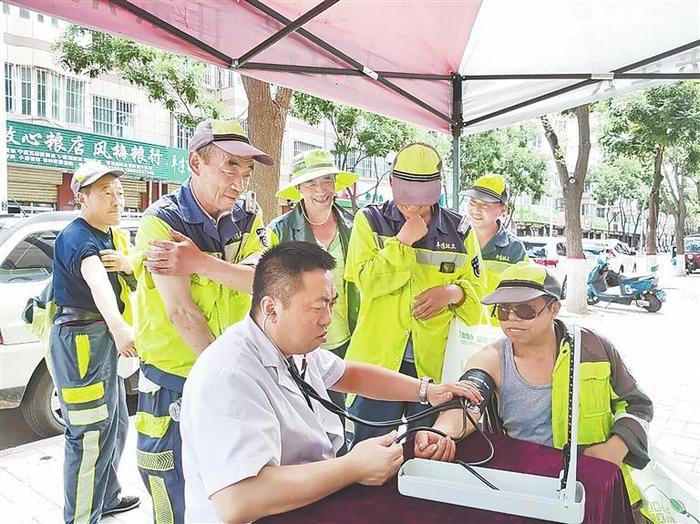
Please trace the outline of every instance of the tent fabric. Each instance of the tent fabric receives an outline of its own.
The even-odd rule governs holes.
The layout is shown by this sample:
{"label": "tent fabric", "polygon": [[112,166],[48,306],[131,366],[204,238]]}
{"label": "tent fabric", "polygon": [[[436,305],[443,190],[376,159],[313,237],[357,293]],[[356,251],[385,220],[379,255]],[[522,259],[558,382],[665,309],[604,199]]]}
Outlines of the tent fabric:
{"label": "tent fabric", "polygon": [[[481,7],[460,67],[460,72],[465,75],[506,74],[605,73],[698,40],[700,36],[700,3],[696,0],[603,0],[573,1],[551,0],[522,1],[516,0],[486,0]],[[575,83],[580,80],[500,80],[466,81],[464,85],[464,121],[468,123],[478,117]],[[475,132],[650,86],[659,82],[621,79],[610,82],[599,82],[508,114],[469,126],[468,131]],[[630,71],[656,73],[697,72],[700,59],[700,46],[689,51]]]}
{"label": "tent fabric", "polygon": [[[344,74],[321,75],[295,72],[246,69],[261,64],[348,69],[354,68],[297,33],[291,33],[254,57],[240,73],[439,131],[450,132],[453,101],[452,83],[446,77],[457,72],[466,75],[522,74],[605,73],[700,39],[700,0],[437,0],[431,1],[355,0],[337,2],[302,27],[372,71],[445,75],[445,79],[431,80],[388,77],[388,81],[435,109],[431,112],[369,77]],[[67,20],[77,24],[147,43],[168,51],[186,54],[225,67],[285,26],[245,0],[9,0],[13,4]],[[480,121],[486,115],[582,81],[578,79],[509,80],[497,79],[467,80],[463,84],[463,116],[468,132],[476,132],[650,85],[656,81],[620,79],[596,82],[539,103]],[[698,72],[700,45],[686,52],[630,71],[657,72]],[[317,5],[320,1],[265,0],[263,4],[293,21]],[[168,24],[176,34],[154,25],[151,16]],[[202,49],[187,39],[191,37],[209,46]],[[138,14],[127,10],[124,5],[139,8]]]}

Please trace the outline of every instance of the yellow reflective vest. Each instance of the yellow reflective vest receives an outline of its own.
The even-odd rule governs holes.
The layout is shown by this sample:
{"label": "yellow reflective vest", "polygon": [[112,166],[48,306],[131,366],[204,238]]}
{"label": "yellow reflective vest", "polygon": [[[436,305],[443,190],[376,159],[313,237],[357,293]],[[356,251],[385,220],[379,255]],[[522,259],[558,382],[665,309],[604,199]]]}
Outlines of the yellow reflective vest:
{"label": "yellow reflective vest", "polygon": [[[231,211],[214,220],[203,211],[195,200],[188,181],[175,192],[165,196],[148,208],[137,231],[136,250],[139,255],[134,266],[134,273],[138,279],[136,307],[135,335],[143,372],[148,379],[171,390],[180,391],[197,357],[167,317],[165,305],[144,262],[144,255],[153,240],[171,240],[170,230],[174,229],[188,236],[202,251],[235,264],[241,263],[255,265],[260,254],[267,245],[267,233],[258,207],[248,205],[245,200],[238,201]],[[213,336],[218,337],[225,329],[245,316],[250,309],[251,299],[249,294],[231,289],[202,275],[194,274],[190,278],[190,290],[193,300],[202,313]]]}
{"label": "yellow reflective vest", "polygon": [[[479,324],[486,315],[479,301],[485,284],[478,242],[474,233],[464,226],[461,216],[435,205],[427,235],[412,246],[406,246],[397,240],[396,236],[406,220],[392,201],[379,205],[371,205],[364,208],[356,215],[348,249],[345,278],[360,288],[361,300],[358,322],[346,355],[347,360],[372,363],[395,371],[399,370],[410,336],[412,341],[415,365],[419,376],[429,376],[440,382],[446,343],[451,322],[457,315],[468,324]],[[414,318],[411,312],[412,305],[417,296],[430,288],[457,283],[464,291],[464,300],[460,305],[448,307],[425,321]]]}
{"label": "yellow reflective vest", "polygon": [[[579,393],[578,446],[589,446],[605,442],[615,433],[624,440],[629,450],[621,467],[631,504],[640,501],[641,496],[630,473],[631,468],[642,469],[649,463],[647,430],[653,415],[653,405],[648,396],[640,389],[611,342],[605,338],[587,329],[582,328]],[[552,374],[552,443],[555,448],[562,449],[567,442],[568,426],[569,372],[571,354],[571,341],[567,327],[563,322],[556,320],[555,325],[559,349]],[[503,423],[498,414],[497,399],[495,395],[486,410],[485,428],[492,432],[504,432]]]}

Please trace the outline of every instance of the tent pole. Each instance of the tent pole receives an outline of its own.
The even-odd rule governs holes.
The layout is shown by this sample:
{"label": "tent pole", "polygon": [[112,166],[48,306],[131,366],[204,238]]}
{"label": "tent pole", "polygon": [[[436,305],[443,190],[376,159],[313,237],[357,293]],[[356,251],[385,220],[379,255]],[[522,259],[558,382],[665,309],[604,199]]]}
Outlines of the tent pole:
{"label": "tent pole", "polygon": [[249,51],[240,56],[238,59],[234,60],[234,67],[239,67],[247,62],[274,44],[299,28],[314,18],[318,16],[341,0],[325,0],[291,23],[283,27],[283,28]]}
{"label": "tent pole", "polygon": [[[477,117],[464,123],[463,126],[467,127],[534,104],[600,81],[601,80],[590,78],[576,83],[538,96],[532,99],[515,104],[491,113]],[[610,71],[613,75],[613,78],[621,77],[622,74],[629,73],[630,78],[644,78],[643,73],[630,73],[630,71],[695,48],[700,46],[700,40],[696,40],[689,43],[664,52]],[[654,78],[662,79],[667,77],[672,78],[678,78],[677,74],[664,75],[663,73],[659,73]],[[692,78],[692,76],[687,76],[693,73],[685,73],[683,78]],[[465,79],[469,79],[468,75]]]}
{"label": "tent pole", "polygon": [[[452,122],[449,116],[444,114],[427,103],[413,95],[399,86],[382,77],[376,72],[351,57],[322,39],[316,36],[307,30],[300,27],[295,32],[330,54],[354,68],[361,71],[368,77],[394,92],[407,99],[426,111],[446,122]],[[293,23],[289,19],[259,0],[245,0],[248,4],[281,23],[287,25]]]}
{"label": "tent pole", "polygon": [[463,81],[462,76],[458,74],[453,74],[451,79],[453,95],[452,112],[452,172],[453,176],[452,187],[452,210],[459,213],[460,173],[460,138],[463,127],[463,94],[462,96]]}
{"label": "tent pole", "polygon": [[460,167],[460,131],[455,127],[453,127],[452,136],[452,159],[453,171],[452,194],[452,211],[459,212]]}

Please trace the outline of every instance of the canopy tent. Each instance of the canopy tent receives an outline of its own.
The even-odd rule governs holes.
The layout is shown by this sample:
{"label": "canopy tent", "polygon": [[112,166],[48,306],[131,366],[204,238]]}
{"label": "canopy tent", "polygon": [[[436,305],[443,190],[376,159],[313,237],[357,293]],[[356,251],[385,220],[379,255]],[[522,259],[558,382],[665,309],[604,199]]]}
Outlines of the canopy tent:
{"label": "canopy tent", "polygon": [[[458,158],[460,133],[477,132],[671,80],[700,78],[700,0],[470,0],[458,1],[342,0],[167,0],[9,0],[14,4],[102,31],[141,41],[168,51],[187,54],[250,76],[453,135],[453,155]],[[459,162],[454,162],[453,204],[457,202]]]}

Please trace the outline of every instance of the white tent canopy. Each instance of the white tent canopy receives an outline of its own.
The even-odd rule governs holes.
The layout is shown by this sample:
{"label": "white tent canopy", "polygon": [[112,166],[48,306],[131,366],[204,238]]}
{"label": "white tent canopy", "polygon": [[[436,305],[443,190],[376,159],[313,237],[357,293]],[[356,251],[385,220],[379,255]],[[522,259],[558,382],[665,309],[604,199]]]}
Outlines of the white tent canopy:
{"label": "white tent canopy", "polygon": [[[653,85],[654,79],[634,78],[633,74],[655,73],[672,79],[674,74],[695,73],[687,78],[700,78],[700,2],[693,0],[645,1],[609,0],[595,1],[539,0],[535,1],[493,0],[482,3],[460,66],[460,73],[467,77],[463,87],[463,118],[467,132],[477,132]],[[505,79],[509,75],[554,75],[548,78],[534,79]],[[572,89],[540,102],[528,103],[536,98],[558,90]],[[527,104],[521,107],[490,118],[485,117],[516,105]],[[681,52],[657,59],[650,58],[684,48]],[[467,79],[479,75],[492,75],[489,79],[475,80]],[[622,67],[629,76],[611,74]],[[575,78],[555,78],[563,74],[579,75]],[[611,80],[592,81],[591,77],[606,78]],[[570,88],[582,83],[586,84],[576,89]]]}

